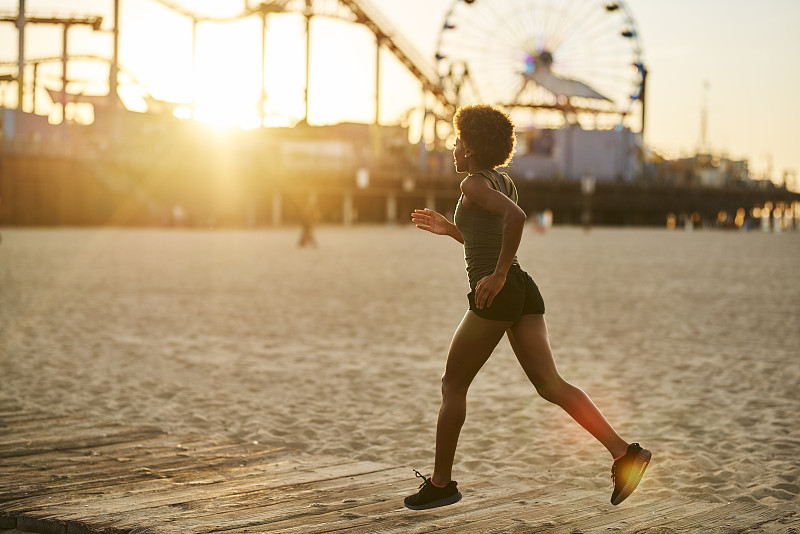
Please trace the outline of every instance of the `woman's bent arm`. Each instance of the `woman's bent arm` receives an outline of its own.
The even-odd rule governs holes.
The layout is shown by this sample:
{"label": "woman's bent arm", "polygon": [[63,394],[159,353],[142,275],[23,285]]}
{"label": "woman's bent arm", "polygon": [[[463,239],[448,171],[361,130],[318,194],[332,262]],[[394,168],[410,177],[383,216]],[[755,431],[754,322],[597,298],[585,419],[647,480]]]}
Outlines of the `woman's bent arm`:
{"label": "woman's bent arm", "polygon": [[490,187],[487,181],[471,175],[462,181],[461,188],[464,195],[469,201],[492,213],[503,217],[503,232],[501,248],[495,270],[492,275],[486,276],[477,283],[475,291],[475,301],[478,308],[482,308],[491,305],[494,298],[501,289],[505,283],[507,275],[520,244],[526,218],[524,211],[508,197]]}
{"label": "woman's bent arm", "polygon": [[416,225],[417,228],[439,235],[448,235],[463,245],[463,236],[454,224],[449,221],[441,214],[435,211],[426,208],[421,210],[417,208],[412,215],[412,220]]}
{"label": "woman's bent arm", "polygon": [[496,274],[501,274],[505,277],[509,270],[520,244],[526,219],[524,211],[519,208],[516,210],[507,210],[503,215],[503,222],[504,220],[502,245],[495,271]]}

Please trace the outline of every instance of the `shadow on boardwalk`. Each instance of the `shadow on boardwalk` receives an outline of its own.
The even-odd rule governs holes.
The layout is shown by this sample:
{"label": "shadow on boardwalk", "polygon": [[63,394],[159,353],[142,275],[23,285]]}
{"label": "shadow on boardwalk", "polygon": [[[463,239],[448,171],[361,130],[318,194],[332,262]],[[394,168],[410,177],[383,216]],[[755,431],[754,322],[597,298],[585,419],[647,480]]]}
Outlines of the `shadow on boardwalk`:
{"label": "shadow on boardwalk", "polygon": [[562,486],[528,488],[522,480],[503,479],[502,485],[484,477],[466,481],[465,499],[457,505],[427,512],[412,512],[402,507],[402,498],[414,488],[410,468],[325,456],[312,456],[293,450],[250,443],[211,440],[197,435],[173,435],[154,428],[106,424],[20,409],[12,400],[0,404],[0,533],[21,531],[45,534],[134,533],[138,534],[249,533],[489,533],[575,533],[606,532],[641,533],[706,532],[755,533],[800,532],[800,517],[753,503],[713,503],[635,494],[624,505],[613,507],[597,492]]}

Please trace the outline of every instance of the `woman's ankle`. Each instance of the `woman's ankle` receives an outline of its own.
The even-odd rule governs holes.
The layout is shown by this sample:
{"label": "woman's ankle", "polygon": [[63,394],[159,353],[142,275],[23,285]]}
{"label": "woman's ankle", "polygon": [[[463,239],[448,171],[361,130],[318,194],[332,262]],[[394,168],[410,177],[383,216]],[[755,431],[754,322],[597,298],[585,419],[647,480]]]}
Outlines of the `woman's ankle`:
{"label": "woman's ankle", "polygon": [[430,479],[431,482],[435,487],[442,488],[446,487],[450,480],[449,476],[445,481],[445,478],[438,476],[434,473]]}

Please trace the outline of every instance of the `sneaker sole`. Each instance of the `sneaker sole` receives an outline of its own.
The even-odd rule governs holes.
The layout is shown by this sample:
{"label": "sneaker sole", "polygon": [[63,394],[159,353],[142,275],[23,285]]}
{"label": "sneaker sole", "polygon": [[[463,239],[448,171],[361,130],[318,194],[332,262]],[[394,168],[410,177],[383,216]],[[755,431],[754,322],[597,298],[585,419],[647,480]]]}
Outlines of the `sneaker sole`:
{"label": "sneaker sole", "polygon": [[617,505],[624,501],[636,488],[641,480],[651,458],[651,454],[649,450],[642,449],[638,454],[627,482],[616,498],[611,501],[612,505]]}
{"label": "sneaker sole", "polygon": [[425,510],[449,505],[454,504],[461,500],[462,496],[460,492],[458,492],[451,496],[424,504],[425,505],[413,505],[405,504],[406,507],[413,510]]}

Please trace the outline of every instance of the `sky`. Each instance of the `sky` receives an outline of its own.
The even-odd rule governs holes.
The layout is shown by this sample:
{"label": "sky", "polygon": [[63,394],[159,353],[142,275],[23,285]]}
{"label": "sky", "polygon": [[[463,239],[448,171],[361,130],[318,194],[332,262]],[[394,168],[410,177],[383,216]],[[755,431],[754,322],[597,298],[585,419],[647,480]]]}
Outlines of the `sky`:
{"label": "sky", "polygon": [[[701,115],[705,108],[707,148],[714,153],[750,162],[751,175],[781,181],[785,170],[800,171],[800,62],[795,57],[800,48],[800,3],[796,0],[670,0],[628,0],[624,3],[635,21],[644,64],[648,70],[645,144],[669,158],[694,154],[701,144]],[[130,108],[143,110],[142,94],[174,102],[196,102],[196,117],[207,122],[251,126],[258,123],[256,107],[261,83],[261,24],[258,16],[226,24],[202,22],[197,25],[196,69],[192,69],[192,21],[152,0],[120,0],[120,34],[121,92]],[[345,121],[372,122],[375,112],[375,39],[365,27],[318,16],[312,20],[311,69],[309,89],[309,122],[318,124]],[[305,48],[304,19],[297,14],[269,15],[266,48],[267,124],[291,124],[303,115]],[[445,17],[456,0],[369,0],[398,33],[427,59],[434,56]],[[101,32],[80,25],[70,28],[68,38],[69,53],[111,56],[113,0],[26,0],[28,16],[104,16]],[[380,122],[396,123],[424,102],[420,84],[383,48],[380,63]],[[98,62],[70,62],[70,91],[100,94],[107,90],[107,68]],[[30,25],[26,31],[26,57],[60,57],[62,37],[60,26]],[[247,0],[170,0],[192,12],[210,16],[231,16],[241,12]],[[0,22],[0,74],[16,73],[17,31],[13,24]],[[40,65],[36,83],[55,89],[60,89],[61,63],[55,62]],[[60,112],[41,91],[37,93],[36,112],[60,121]],[[0,84],[0,105],[16,106],[16,87],[12,82]],[[17,0],[0,0],[0,15],[14,15],[18,9]],[[515,0],[532,8],[555,0]],[[72,110],[72,117],[83,121],[82,109]]]}

